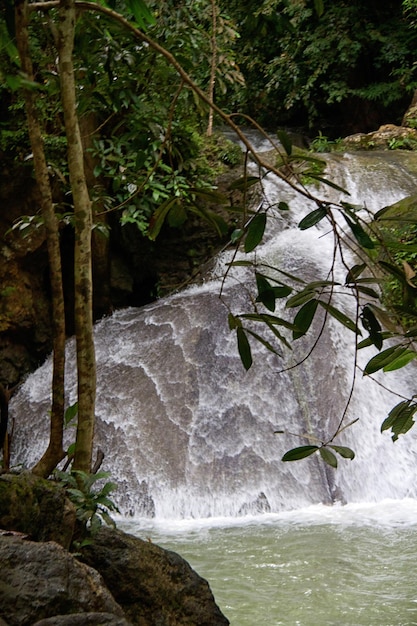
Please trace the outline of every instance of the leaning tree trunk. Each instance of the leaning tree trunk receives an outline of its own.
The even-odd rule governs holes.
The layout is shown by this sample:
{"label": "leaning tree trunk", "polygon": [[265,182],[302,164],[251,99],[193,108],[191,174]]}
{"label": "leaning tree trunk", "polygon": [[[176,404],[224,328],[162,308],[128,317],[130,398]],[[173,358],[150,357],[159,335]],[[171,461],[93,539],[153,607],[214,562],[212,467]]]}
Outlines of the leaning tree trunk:
{"label": "leaning tree trunk", "polygon": [[92,209],[85,176],[82,142],[76,108],[76,95],[73,62],[73,50],[76,14],[74,0],[61,0],[59,10],[58,42],[59,68],[61,87],[61,95],[68,148],[68,165],[74,208],[75,237],[74,266],[75,319],[78,383],[78,421],[73,469],[91,472],[95,414],[96,369],[93,330],[92,268],[91,253]]}
{"label": "leaning tree trunk", "polygon": [[[25,88],[24,93],[29,136],[33,154],[33,160],[36,180],[40,193],[41,208],[45,227],[48,253],[52,299],[53,334],[53,364],[52,405],[50,423],[50,436],[48,448],[32,470],[36,474],[47,477],[64,457],[63,443],[64,403],[65,402],[64,385],[65,353],[65,317],[58,221],[55,214],[48,170],[41,131],[36,108],[36,91],[32,88]],[[28,5],[27,0],[17,0],[15,4],[15,17],[16,39],[22,71],[28,80],[34,82],[33,71],[29,45],[28,20]]]}

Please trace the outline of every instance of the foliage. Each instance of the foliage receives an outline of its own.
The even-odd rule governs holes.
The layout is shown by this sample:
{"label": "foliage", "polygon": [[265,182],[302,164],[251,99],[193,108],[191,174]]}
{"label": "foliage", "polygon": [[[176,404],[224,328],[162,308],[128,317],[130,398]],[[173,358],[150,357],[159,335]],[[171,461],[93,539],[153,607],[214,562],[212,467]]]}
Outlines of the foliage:
{"label": "foliage", "polygon": [[[334,248],[347,272],[343,283],[333,279],[336,252],[326,277],[308,282],[299,276],[262,262],[255,256],[230,262],[230,267],[245,266],[253,270],[253,308],[252,312],[236,313],[229,308],[229,329],[236,333],[238,351],[245,370],[251,369],[253,362],[251,343],[257,342],[275,355],[281,356],[283,349],[291,349],[294,343],[309,333],[317,334],[305,360],[314,349],[327,321],[331,317],[352,332],[356,351],[373,344],[378,352],[367,363],[361,372],[366,376],[372,376],[377,372],[390,372],[404,367],[417,359],[417,321],[416,248],[415,204],[411,201],[381,210],[366,221],[361,217],[367,209],[346,202],[332,203],[313,198],[317,206],[298,223],[299,230],[307,230],[325,221],[334,238]],[[337,467],[337,455],[352,460],[355,452],[345,446],[336,445],[334,441],[350,424],[344,424],[351,396],[348,391],[348,399],[337,430],[322,440],[313,435],[298,435],[314,441],[288,451],[282,461],[295,461],[318,453],[324,462],[333,467]],[[395,405],[381,426],[381,431],[390,430],[394,441],[412,427],[417,406],[414,396]],[[268,214],[261,206],[243,228],[240,237],[244,253],[253,253],[263,240]],[[346,235],[341,225],[340,216],[350,231],[349,246],[358,252],[361,262],[350,266],[345,257]],[[356,312],[353,317],[336,303],[346,301],[341,295],[353,297],[356,303]],[[336,184],[320,176],[320,181],[338,189]],[[293,154],[286,137],[286,155]],[[284,313],[276,314],[279,302],[285,304],[278,307]],[[356,373],[352,382],[352,390],[355,383]],[[355,366],[359,368],[356,355]]]}
{"label": "foliage", "polygon": [[239,91],[239,102],[244,104],[252,116],[268,125],[268,118],[272,115],[282,123],[305,126],[307,119],[310,127],[319,128],[326,124],[341,125],[356,124],[356,117],[363,128],[378,126],[378,110],[393,115],[395,120],[416,84],[416,70],[414,53],[416,33],[404,15],[399,1],[379,3],[365,1],[349,2],[342,0],[324,4],[321,11],[309,0],[266,0],[261,3],[251,2],[243,8],[241,3],[232,0],[225,3],[237,23],[241,37],[236,43],[237,57],[246,81],[246,92]]}
{"label": "foliage", "polygon": [[342,141],[341,137],[335,140],[328,139],[330,138],[324,135],[319,130],[319,134],[311,141],[310,146],[310,151],[320,153],[330,152],[338,149]]}
{"label": "foliage", "polygon": [[77,518],[84,528],[86,533],[93,536],[101,527],[103,523],[110,526],[115,527],[115,523],[110,514],[113,512],[119,513],[118,508],[108,496],[116,488],[116,484],[112,482],[106,482],[102,487],[95,485],[99,481],[108,478],[109,474],[106,472],[99,472],[95,474],[88,473],[78,470],[73,470],[69,473],[55,470],[55,476],[57,480],[65,486],[68,496],[75,506],[76,510]]}

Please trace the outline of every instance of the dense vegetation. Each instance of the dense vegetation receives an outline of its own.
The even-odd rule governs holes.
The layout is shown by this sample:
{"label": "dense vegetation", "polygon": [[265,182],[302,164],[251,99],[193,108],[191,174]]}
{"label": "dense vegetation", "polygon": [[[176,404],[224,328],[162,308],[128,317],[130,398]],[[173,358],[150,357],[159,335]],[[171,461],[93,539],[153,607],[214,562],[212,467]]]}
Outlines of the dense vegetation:
{"label": "dense vegetation", "polygon": [[[405,13],[401,1],[380,2],[336,0],[330,3],[301,2],[284,0],[268,0],[262,3],[225,2],[236,23],[240,34],[235,47],[240,66],[246,80],[246,88],[236,93],[236,101],[255,117],[267,123],[272,119],[276,123],[324,130],[334,136],[360,131],[365,132],[387,122],[398,122],[416,84],[415,46],[416,33],[412,26],[412,9]],[[314,5],[321,5],[320,12],[316,11]]]}

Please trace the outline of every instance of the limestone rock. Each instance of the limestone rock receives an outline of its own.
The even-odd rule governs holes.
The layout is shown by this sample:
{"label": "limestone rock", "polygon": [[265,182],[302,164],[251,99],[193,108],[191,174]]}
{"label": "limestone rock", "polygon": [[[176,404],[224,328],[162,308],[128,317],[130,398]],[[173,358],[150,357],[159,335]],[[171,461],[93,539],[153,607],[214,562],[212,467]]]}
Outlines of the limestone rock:
{"label": "limestone rock", "polygon": [[104,584],[102,578],[95,570],[80,562],[55,542],[38,543],[22,539],[15,536],[0,536],[0,616],[10,626],[31,626],[39,620],[57,615],[97,612],[109,613],[120,618],[124,617],[122,610]]}
{"label": "limestone rock", "polygon": [[66,496],[65,492],[60,485],[52,481],[42,479],[29,472],[24,472],[20,474],[8,474],[0,475],[0,528],[7,530],[19,531],[28,535],[35,541],[54,541],[66,548],[70,546],[73,535],[76,519],[76,513],[75,508]]}
{"label": "limestone rock", "polygon": [[129,626],[129,622],[125,618],[106,613],[79,613],[81,614],[60,615],[38,621],[32,626]]}
{"label": "limestone rock", "polygon": [[87,546],[82,555],[84,561],[99,571],[117,601],[122,607],[128,619],[136,626],[225,626],[230,623],[217,606],[207,582],[194,572],[188,563],[174,552],[167,551],[154,544],[118,531],[102,528],[91,546]]}
{"label": "limestone rock", "polygon": [[403,126],[398,126],[391,124],[382,125],[378,130],[368,133],[358,133],[344,138],[342,145],[348,149],[370,150],[377,149],[417,149],[417,130]]}

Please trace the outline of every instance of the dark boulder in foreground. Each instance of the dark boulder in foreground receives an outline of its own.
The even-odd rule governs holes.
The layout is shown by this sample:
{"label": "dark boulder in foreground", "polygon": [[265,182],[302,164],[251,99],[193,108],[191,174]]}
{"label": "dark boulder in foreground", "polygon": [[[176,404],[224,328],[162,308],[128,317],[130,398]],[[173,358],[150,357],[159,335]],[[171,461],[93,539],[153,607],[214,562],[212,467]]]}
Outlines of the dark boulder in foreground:
{"label": "dark boulder in foreground", "polygon": [[0,574],[0,626],[169,626],[226,626],[230,623],[217,606],[207,583],[177,554],[123,532],[103,527],[93,539],[91,544],[83,548],[80,554],[73,555],[67,549],[75,523],[75,508],[65,497],[62,487],[51,481],[39,479],[28,473],[17,475],[0,475],[0,530]]}
{"label": "dark boulder in foreground", "polygon": [[198,575],[185,560],[175,553],[165,550],[154,544],[124,533],[103,527],[95,538],[94,543],[83,550],[82,559],[100,572],[116,600],[121,605],[132,624],[139,626],[225,626],[229,623],[216,604],[207,582]]}
{"label": "dark boulder in foreground", "polygon": [[110,593],[98,572],[82,563],[55,542],[37,542],[29,541],[17,536],[1,535],[0,540],[0,615],[9,626],[31,626],[40,619],[68,613],[106,612],[123,618],[123,612]]}

